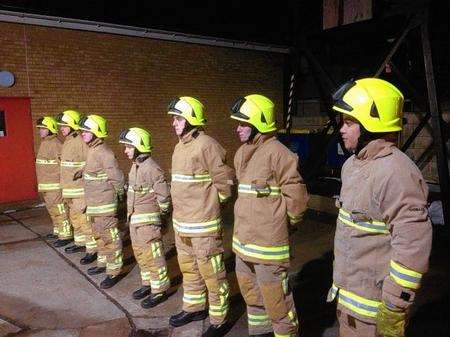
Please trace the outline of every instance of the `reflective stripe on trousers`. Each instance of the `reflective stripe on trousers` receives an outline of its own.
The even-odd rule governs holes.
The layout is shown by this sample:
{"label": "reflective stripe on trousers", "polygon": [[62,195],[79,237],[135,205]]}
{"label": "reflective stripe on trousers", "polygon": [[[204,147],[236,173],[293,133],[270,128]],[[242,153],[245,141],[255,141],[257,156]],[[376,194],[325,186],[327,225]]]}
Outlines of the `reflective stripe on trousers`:
{"label": "reflective stripe on trousers", "polygon": [[337,286],[333,284],[331,290],[333,298],[337,296],[339,304],[356,313],[362,316],[373,318],[375,318],[378,312],[378,308],[381,302],[377,300],[368,299],[346,290],[342,288],[338,288]]}

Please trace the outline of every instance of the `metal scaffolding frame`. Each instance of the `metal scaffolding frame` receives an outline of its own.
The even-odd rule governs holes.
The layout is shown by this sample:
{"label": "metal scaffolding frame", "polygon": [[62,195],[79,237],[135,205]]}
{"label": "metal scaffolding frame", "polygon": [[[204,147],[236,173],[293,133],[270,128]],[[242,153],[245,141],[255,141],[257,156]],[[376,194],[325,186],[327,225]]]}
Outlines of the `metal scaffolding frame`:
{"label": "metal scaffolding frame", "polygon": [[[378,78],[387,65],[389,65],[411,99],[425,114],[415,129],[401,147],[402,151],[406,151],[411,145],[424,127],[431,121],[433,141],[415,163],[420,167],[435,154],[437,159],[439,182],[445,224],[450,226],[450,181],[447,157],[448,152],[446,142],[448,135],[445,130],[446,123],[443,119],[438,100],[433,65],[432,52],[428,30],[429,22],[429,8],[425,7],[419,9],[412,13],[409,11],[404,13],[410,15],[406,25],[373,76]],[[313,70],[316,81],[322,101],[325,107],[330,121],[323,129],[323,145],[321,149],[325,148],[334,137],[338,136],[338,125],[331,109],[331,95],[336,88],[335,83],[306,45],[306,39],[303,34],[294,47],[295,51],[291,53],[290,68],[291,78],[289,87],[295,90],[289,94],[289,99],[285,99],[286,104],[285,115],[285,126],[288,133],[291,127],[291,116],[296,110],[295,99],[296,95],[295,88],[297,87],[294,80],[298,80],[298,57],[304,56]],[[427,88],[427,95],[421,95],[414,87],[392,60],[398,49],[413,30],[420,30],[426,84]],[[317,174],[323,161],[323,156],[319,155],[312,159],[315,163],[308,165],[308,169],[314,168]],[[332,136],[328,136],[328,129],[333,128]]]}

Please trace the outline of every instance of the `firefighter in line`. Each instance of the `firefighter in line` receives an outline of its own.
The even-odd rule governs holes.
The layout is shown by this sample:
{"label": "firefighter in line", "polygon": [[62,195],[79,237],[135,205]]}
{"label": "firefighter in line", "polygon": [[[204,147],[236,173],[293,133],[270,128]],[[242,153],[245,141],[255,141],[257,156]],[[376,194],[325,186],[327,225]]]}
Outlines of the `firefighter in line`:
{"label": "firefighter in line", "polygon": [[170,284],[165,257],[161,231],[163,223],[162,218],[167,215],[170,209],[170,190],[163,171],[151,156],[153,146],[151,134],[146,130],[134,127],[122,131],[119,137],[119,142],[125,145],[124,153],[133,163],[129,173],[127,197],[127,219],[129,223],[131,240],[134,253],[139,266],[142,283],[142,287],[133,292],[132,297],[136,299],[147,298],[141,302],[141,306],[145,308],[153,307],[167,299],[166,291],[170,288]]}
{"label": "firefighter in line", "polygon": [[170,324],[176,328],[193,321],[205,319],[207,315],[206,304],[208,295],[210,320],[211,324],[203,336],[221,336],[226,332],[229,306],[229,290],[224,263],[223,236],[221,225],[221,204],[230,199],[234,176],[233,170],[225,164],[226,151],[216,140],[205,134],[203,127],[206,123],[203,104],[195,98],[183,96],[175,99],[169,104],[168,114],[173,116],[172,126],[179,139],[172,157],[172,171],[171,190],[173,205],[173,222],[178,260],[183,277],[183,310],[170,318]]}
{"label": "firefighter in line", "polygon": [[340,132],[346,149],[354,154],[344,164],[342,171],[342,187],[337,205],[339,209],[334,246],[335,259],[333,276],[334,282],[329,294],[329,301],[338,298],[337,312],[341,337],[403,337],[410,307],[421,284],[421,280],[427,269],[432,240],[432,230],[427,210],[427,186],[420,171],[407,155],[400,151],[395,144],[399,133],[402,129],[403,94],[389,82],[375,78],[366,78],[347,82],[334,93],[334,110],[342,114],[343,122]]}
{"label": "firefighter in line", "polygon": [[118,218],[117,213],[119,201],[123,200],[124,190],[124,176],[113,153],[104,140],[108,135],[107,121],[103,117],[96,115],[90,115],[80,120],[80,126],[82,139],[88,146],[88,150],[85,167],[76,173],[76,178],[83,178],[87,208],[86,213],[90,218],[97,246],[97,266],[87,269],[88,275],[94,275],[106,272],[107,276],[100,284],[101,289],[106,289],[115,285],[122,277],[121,270],[123,265],[122,248],[122,242],[118,226]]}
{"label": "firefighter in line", "polygon": [[238,197],[234,207],[235,220],[232,246],[236,256],[236,274],[241,292],[247,305],[248,326],[250,336],[266,337],[273,336],[273,332],[276,337],[297,337],[299,328],[293,297],[288,281],[288,270],[290,259],[289,230],[300,223],[307,206],[308,194],[304,183],[298,171],[298,157],[276,139],[276,133],[274,103],[264,95],[252,94],[237,100],[232,108],[231,118],[240,121],[236,131],[242,145],[235,154],[234,162],[238,184]]}
{"label": "firefighter in line", "polygon": [[41,141],[37,155],[36,162],[36,172],[38,184],[38,190],[42,195],[47,209],[53,224],[53,233],[47,235],[46,237],[50,239],[58,239],[59,241],[72,240],[72,232],[67,212],[67,207],[64,202],[62,197],[60,181],[60,160],[62,144],[57,135],[58,129],[56,120],[48,115],[38,119],[36,126],[39,130]]}
{"label": "firefighter in line", "polygon": [[[86,252],[86,256],[80,260],[80,264],[89,264],[96,260],[96,245],[92,233],[92,227],[85,213],[86,209],[86,205],[84,195],[84,188],[81,180],[74,180],[74,174],[85,166],[88,147],[83,141],[79,129],[79,122],[82,116],[78,111],[72,110],[67,110],[57,116],[57,120],[61,133],[65,138],[62,148],[61,157],[61,179],[62,195],[68,207],[69,216],[73,231],[74,245],[65,248],[66,253]],[[65,240],[54,243],[57,247],[66,245],[71,241]]]}

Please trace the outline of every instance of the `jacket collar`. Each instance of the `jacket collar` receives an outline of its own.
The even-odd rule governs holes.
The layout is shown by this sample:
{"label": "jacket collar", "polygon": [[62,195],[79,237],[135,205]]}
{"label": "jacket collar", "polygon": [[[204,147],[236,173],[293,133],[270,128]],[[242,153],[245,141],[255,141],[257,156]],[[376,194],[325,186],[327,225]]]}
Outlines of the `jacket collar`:
{"label": "jacket collar", "polygon": [[273,132],[269,132],[271,133],[264,133],[266,134],[258,133],[257,133],[253,139],[249,142],[246,144],[257,146],[259,146],[268,141],[275,139],[275,133]]}
{"label": "jacket collar", "polygon": [[199,136],[199,135],[204,133],[204,131],[197,128],[194,128],[188,132],[180,137],[179,138],[180,142],[184,144],[188,143],[192,141]]}
{"label": "jacket collar", "polygon": [[146,154],[148,153],[144,154],[141,154],[137,157],[136,157],[135,161],[134,161],[136,165],[140,165],[141,164],[145,161],[150,157],[150,154]]}
{"label": "jacket collar", "polygon": [[104,140],[101,138],[96,138],[96,139],[92,141],[89,143],[88,144],[89,147],[94,148],[104,143]]}
{"label": "jacket collar", "polygon": [[377,139],[368,143],[355,157],[359,160],[368,160],[375,159],[387,156],[393,153],[392,149],[395,145],[395,144],[384,139]]}

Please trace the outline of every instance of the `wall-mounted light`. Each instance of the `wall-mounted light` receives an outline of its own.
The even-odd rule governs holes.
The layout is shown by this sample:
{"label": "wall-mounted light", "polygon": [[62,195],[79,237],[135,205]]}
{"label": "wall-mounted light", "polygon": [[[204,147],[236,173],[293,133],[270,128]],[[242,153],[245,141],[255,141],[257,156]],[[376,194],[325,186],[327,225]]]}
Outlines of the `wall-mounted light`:
{"label": "wall-mounted light", "polygon": [[2,70],[1,72],[0,70],[0,87],[5,87],[5,88],[13,86],[15,82],[15,80],[14,76],[11,72]]}

